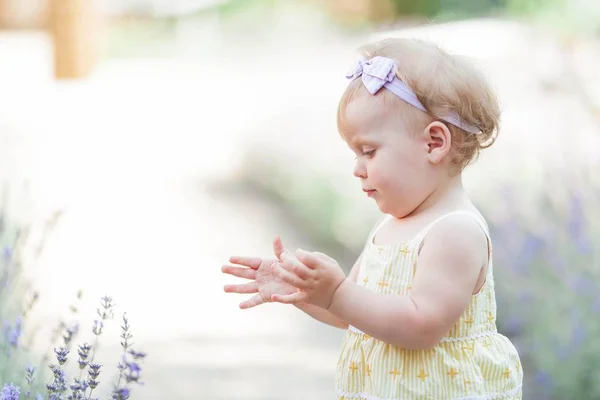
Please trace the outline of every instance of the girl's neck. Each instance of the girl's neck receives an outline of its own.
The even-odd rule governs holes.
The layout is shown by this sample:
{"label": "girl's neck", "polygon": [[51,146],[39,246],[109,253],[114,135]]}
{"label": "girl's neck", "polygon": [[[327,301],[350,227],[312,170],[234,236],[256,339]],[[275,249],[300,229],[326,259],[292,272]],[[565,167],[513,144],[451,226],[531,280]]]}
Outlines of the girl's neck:
{"label": "girl's neck", "polygon": [[450,178],[442,185],[438,187],[414,210],[407,217],[415,216],[420,214],[429,213],[437,214],[452,210],[462,206],[467,206],[470,202],[463,185],[461,173]]}

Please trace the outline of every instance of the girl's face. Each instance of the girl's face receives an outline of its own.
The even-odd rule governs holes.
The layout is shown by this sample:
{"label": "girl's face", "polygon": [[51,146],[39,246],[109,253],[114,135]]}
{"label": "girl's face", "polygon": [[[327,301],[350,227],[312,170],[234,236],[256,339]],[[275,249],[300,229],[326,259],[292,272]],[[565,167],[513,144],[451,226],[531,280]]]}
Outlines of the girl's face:
{"label": "girl's face", "polygon": [[381,212],[401,218],[410,214],[432,195],[439,183],[440,174],[435,162],[432,162],[432,150],[436,149],[436,142],[427,131],[426,124],[409,121],[401,116],[397,109],[390,109],[383,96],[360,95],[355,97],[345,108],[345,125],[350,128],[344,136],[349,146],[356,153],[356,162],[353,174],[361,180],[363,192],[375,200]]}

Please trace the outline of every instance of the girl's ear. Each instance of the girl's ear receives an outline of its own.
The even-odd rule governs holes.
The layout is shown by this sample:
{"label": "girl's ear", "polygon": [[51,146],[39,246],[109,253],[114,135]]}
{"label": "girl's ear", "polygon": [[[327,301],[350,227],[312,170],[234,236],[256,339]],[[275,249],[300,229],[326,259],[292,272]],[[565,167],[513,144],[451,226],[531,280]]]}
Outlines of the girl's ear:
{"label": "girl's ear", "polygon": [[451,147],[451,133],[448,128],[444,123],[438,121],[434,121],[425,128],[423,132],[428,148],[428,157],[430,162],[434,164],[439,164],[450,151]]}

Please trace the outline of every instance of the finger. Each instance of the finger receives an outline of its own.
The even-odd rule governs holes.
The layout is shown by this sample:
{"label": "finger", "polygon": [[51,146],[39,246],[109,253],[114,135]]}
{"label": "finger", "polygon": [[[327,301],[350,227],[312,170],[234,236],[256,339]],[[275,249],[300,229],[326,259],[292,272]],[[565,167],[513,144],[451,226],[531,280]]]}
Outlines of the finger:
{"label": "finger", "polygon": [[307,252],[302,250],[297,250],[296,255],[299,261],[307,267],[313,270],[324,267],[328,262],[322,258],[312,253]]}
{"label": "finger", "polygon": [[285,269],[280,265],[282,264],[277,264],[274,268],[276,275],[285,282],[297,288],[304,289],[308,288],[308,283],[301,278]]}
{"label": "finger", "polygon": [[236,267],[229,265],[224,265],[222,268],[222,272],[237,277],[247,279],[256,279],[257,271],[251,268],[246,268]]}
{"label": "finger", "polygon": [[251,283],[232,285],[225,285],[224,287],[224,291],[230,293],[237,293],[242,294],[257,293],[258,291],[258,284],[255,282],[249,282]]}
{"label": "finger", "polygon": [[248,309],[259,305],[264,303],[264,301],[260,295],[261,294],[257,294],[255,295],[249,299],[244,301],[239,305],[240,309]]}
{"label": "finger", "polygon": [[287,295],[283,295],[273,294],[271,298],[272,300],[280,303],[289,304],[296,304],[304,302],[306,300],[307,296],[306,292],[298,292],[291,294]]}
{"label": "finger", "polygon": [[262,261],[262,258],[258,257],[235,256],[232,256],[229,260],[230,263],[247,266],[253,269],[258,269]]}
{"label": "finger", "polygon": [[298,259],[287,252],[282,253],[282,262],[281,264],[283,268],[305,280],[311,279],[315,277],[315,272],[302,263]]}
{"label": "finger", "polygon": [[[319,252],[313,252],[313,254],[327,262],[336,262],[334,259],[327,255],[323,253]],[[305,251],[303,250],[302,250],[300,251]]]}
{"label": "finger", "polygon": [[280,237],[278,235],[273,241],[273,247],[274,253],[277,258],[277,259],[281,261],[281,255],[285,250],[283,243]]}

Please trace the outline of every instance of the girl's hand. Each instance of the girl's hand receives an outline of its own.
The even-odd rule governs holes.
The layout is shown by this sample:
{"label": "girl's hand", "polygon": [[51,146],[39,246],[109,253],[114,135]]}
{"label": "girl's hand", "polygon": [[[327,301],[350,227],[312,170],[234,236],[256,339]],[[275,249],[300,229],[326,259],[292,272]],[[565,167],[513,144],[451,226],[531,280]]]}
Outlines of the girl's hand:
{"label": "girl's hand", "polygon": [[345,279],[345,274],[337,262],[326,254],[315,252],[308,252],[298,249],[294,255],[285,250],[279,255],[280,262],[272,265],[276,274],[282,281],[295,287],[298,291],[292,294],[273,294],[272,300],[283,303],[294,304],[305,302],[326,309],[330,307],[335,292]]}
{"label": "girl's hand", "polygon": [[[230,263],[239,265],[241,266],[227,265],[222,266],[222,272],[237,277],[252,280],[248,283],[233,285],[226,285],[224,288],[225,292],[234,293],[247,294],[256,293],[257,294],[239,304],[240,309],[248,309],[272,301],[272,295],[287,295],[297,293],[298,289],[286,283],[274,273],[274,265],[278,261],[275,259],[263,259],[259,257],[254,257],[232,256],[229,260]],[[283,251],[280,239],[274,240],[274,247],[277,253]]]}

